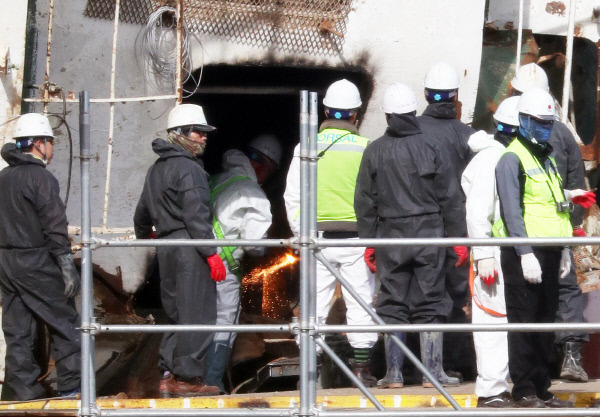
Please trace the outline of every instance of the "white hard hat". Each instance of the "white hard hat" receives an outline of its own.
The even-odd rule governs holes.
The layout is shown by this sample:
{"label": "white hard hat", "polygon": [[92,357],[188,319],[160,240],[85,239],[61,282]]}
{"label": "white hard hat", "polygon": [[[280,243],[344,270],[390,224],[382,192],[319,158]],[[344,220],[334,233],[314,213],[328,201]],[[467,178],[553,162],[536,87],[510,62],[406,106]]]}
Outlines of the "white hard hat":
{"label": "white hard hat", "polygon": [[273,135],[260,135],[252,140],[248,145],[249,147],[254,149],[260,152],[275,162],[279,166],[281,161],[282,153],[282,147],[277,138]]}
{"label": "white hard hat", "polygon": [[13,132],[13,138],[36,137],[55,137],[47,117],[41,114],[35,113],[28,113],[20,116],[15,125]]}
{"label": "white hard hat", "polygon": [[184,126],[196,126],[205,131],[212,131],[216,129],[215,127],[207,124],[207,121],[201,106],[194,104],[181,104],[172,109],[169,114],[167,124],[167,130]]}
{"label": "white hard hat", "polygon": [[518,70],[515,76],[511,81],[511,84],[513,88],[521,92],[525,92],[532,88],[539,88],[549,92],[548,77],[544,70],[538,65],[534,63],[531,63],[521,66]]}
{"label": "white hard hat", "polygon": [[455,90],[459,88],[460,84],[460,80],[458,74],[454,68],[445,62],[440,62],[431,67],[426,74],[423,85],[426,89],[433,90]]}
{"label": "white hard hat", "polygon": [[342,79],[331,84],[327,90],[323,102],[324,106],[332,109],[351,110],[359,108],[362,104],[362,103],[359,91],[355,84],[345,79]]}
{"label": "white hard hat", "polygon": [[391,113],[402,114],[409,113],[417,110],[417,99],[413,91],[407,86],[401,83],[395,83],[390,86],[385,91],[381,108],[386,114],[393,114]]}
{"label": "white hard hat", "polygon": [[520,97],[517,108],[518,112],[521,114],[529,115],[544,120],[555,120],[555,113],[554,100],[548,92],[539,88],[531,88],[523,93]]}
{"label": "white hard hat", "polygon": [[493,117],[498,123],[502,123],[506,125],[515,126],[519,126],[519,120],[517,107],[520,100],[520,96],[513,96],[506,99],[501,102],[493,116]]}

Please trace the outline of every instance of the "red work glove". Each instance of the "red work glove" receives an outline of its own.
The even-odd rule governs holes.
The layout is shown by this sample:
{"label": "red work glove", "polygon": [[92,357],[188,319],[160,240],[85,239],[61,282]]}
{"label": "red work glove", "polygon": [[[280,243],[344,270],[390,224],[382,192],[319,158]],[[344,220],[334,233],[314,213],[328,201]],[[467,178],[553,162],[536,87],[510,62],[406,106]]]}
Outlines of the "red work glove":
{"label": "red work glove", "polygon": [[485,258],[477,261],[477,271],[480,278],[485,284],[489,286],[495,282],[498,277],[498,273],[496,265],[495,258]]}
{"label": "red work glove", "polygon": [[158,237],[155,231],[151,231],[153,232],[146,238],[149,239],[157,239]]}
{"label": "red work glove", "polygon": [[594,192],[581,190],[571,190],[571,201],[575,204],[579,205],[586,209],[590,208],[596,201],[596,197]]}
{"label": "red work glove", "polygon": [[465,246],[454,246],[453,249],[458,257],[459,258],[457,262],[455,263],[455,267],[459,267],[467,264],[469,260],[469,249]]}
{"label": "red work glove", "polygon": [[210,268],[211,272],[211,277],[215,282],[219,282],[224,280],[226,276],[226,270],[224,265],[221,259],[219,254],[216,253],[206,258]]}
{"label": "red work glove", "polygon": [[364,255],[364,259],[366,263],[367,266],[372,273],[376,273],[376,266],[375,249],[370,247],[365,249]]}
{"label": "red work glove", "polygon": [[580,227],[577,227],[573,228],[573,236],[576,237],[586,237],[586,234],[584,230]]}

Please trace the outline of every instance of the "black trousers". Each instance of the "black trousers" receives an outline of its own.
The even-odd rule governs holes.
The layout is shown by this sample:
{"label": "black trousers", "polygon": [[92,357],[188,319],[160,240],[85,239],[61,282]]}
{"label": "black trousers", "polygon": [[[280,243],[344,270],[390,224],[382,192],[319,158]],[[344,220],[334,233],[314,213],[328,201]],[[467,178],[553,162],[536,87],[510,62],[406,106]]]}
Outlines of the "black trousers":
{"label": "black trousers", "polygon": [[[161,298],[163,307],[172,324],[216,324],[216,284],[210,277],[210,270],[206,261],[198,252],[195,247],[185,247],[158,247],[157,252],[161,285]],[[205,332],[181,332],[179,333],[165,333],[160,349],[160,367],[163,371],[168,370],[181,379],[190,379],[203,376],[203,360],[214,333]],[[163,237],[167,239],[190,239],[189,234],[183,229]]]}
{"label": "black trousers", "polygon": [[70,391],[80,387],[80,370],[81,366],[80,349],[80,319],[73,300],[64,296],[64,284],[60,269],[45,248],[33,249],[0,249],[0,284],[2,291],[2,326],[7,347],[6,360],[6,373],[1,396],[1,400],[27,400],[45,397],[45,390],[38,381],[41,370],[33,355],[36,339],[36,319],[46,324],[50,335],[53,356],[57,371],[57,387],[59,391]]}
{"label": "black trousers", "polygon": [[[377,300],[376,311],[386,323],[428,323],[444,321],[443,301],[445,294],[444,269],[444,263],[446,248],[440,247],[377,247],[376,252],[377,265],[380,288]],[[409,237],[443,237],[444,230],[441,215],[436,214],[405,218],[389,219],[380,219],[378,237],[388,238]]]}
{"label": "black trousers", "polygon": [[[559,279],[559,300],[558,309],[555,322],[559,323],[581,323],[585,322],[583,315],[583,295],[580,287],[577,283],[577,277],[574,263],[571,252],[572,263],[569,273],[565,278]],[[589,336],[587,332],[577,331],[557,331],[555,343],[560,344],[567,342],[585,342],[589,340]]]}
{"label": "black trousers", "polygon": [[[520,258],[512,248],[501,248],[501,265],[504,276],[507,317],[509,323],[550,323],[554,322],[558,304],[558,276],[561,254],[560,250],[556,248],[534,248],[534,253],[540,264],[542,271],[542,282],[538,284],[531,284],[524,280]],[[513,398],[517,400],[529,395],[535,395],[543,400],[549,399],[552,395],[548,390],[551,384],[550,373],[553,360],[553,350],[554,333],[548,332],[508,332],[508,343],[509,371],[514,384],[512,392]]]}

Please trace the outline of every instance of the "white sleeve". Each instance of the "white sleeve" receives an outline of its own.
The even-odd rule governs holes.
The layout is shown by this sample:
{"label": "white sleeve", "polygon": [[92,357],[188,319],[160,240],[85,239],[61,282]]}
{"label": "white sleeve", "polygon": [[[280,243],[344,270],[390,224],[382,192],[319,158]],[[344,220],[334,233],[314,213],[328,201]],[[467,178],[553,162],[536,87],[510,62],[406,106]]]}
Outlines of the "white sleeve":
{"label": "white sleeve", "polygon": [[[240,239],[260,239],[266,237],[268,229],[269,229],[272,223],[271,204],[264,194],[259,196],[253,196],[249,198],[250,205],[245,210],[242,221]],[[266,247],[244,247],[244,251],[250,255],[257,256],[262,256],[265,251]]]}
{"label": "white sleeve", "polygon": [[286,188],[284,194],[284,199],[286,208],[287,218],[291,229],[294,235],[298,236],[300,231],[300,169],[299,146],[298,144],[294,150],[294,154],[288,170],[286,182]]}
{"label": "white sleeve", "polygon": [[[492,228],[495,218],[497,194],[496,190],[495,169],[498,157],[502,153],[493,151],[487,152],[483,150],[474,157],[465,171],[462,182],[466,197],[466,219],[469,238],[488,238],[492,236]],[[474,260],[489,258],[494,256],[494,251],[492,246],[479,246],[473,248],[473,256]],[[468,182],[465,176],[468,176]]]}

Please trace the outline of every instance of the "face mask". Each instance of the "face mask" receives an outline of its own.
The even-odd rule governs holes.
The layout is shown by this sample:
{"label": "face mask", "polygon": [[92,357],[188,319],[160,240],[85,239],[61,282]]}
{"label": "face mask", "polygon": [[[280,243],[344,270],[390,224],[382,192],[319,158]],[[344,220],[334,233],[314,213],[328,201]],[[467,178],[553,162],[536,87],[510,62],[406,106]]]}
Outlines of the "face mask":
{"label": "face mask", "polygon": [[553,128],[553,120],[544,120],[536,119],[528,115],[519,114],[519,119],[520,123],[519,130],[522,135],[529,140],[535,143],[544,144],[548,142]]}
{"label": "face mask", "polygon": [[168,141],[172,143],[176,144],[182,147],[186,151],[197,157],[203,155],[206,147],[206,143],[202,143],[196,142],[192,140],[187,137],[173,131],[168,134]]}

